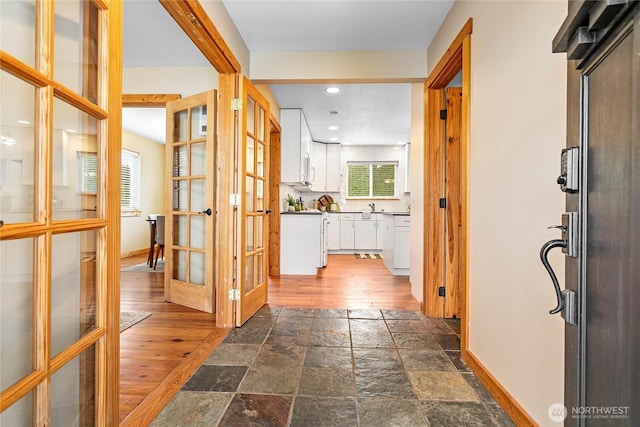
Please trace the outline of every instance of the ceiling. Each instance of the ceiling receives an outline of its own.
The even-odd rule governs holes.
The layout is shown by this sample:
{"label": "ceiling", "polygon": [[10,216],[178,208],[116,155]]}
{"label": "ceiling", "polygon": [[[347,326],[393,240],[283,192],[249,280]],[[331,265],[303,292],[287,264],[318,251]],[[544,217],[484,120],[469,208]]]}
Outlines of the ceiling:
{"label": "ceiling", "polygon": [[[251,52],[286,51],[391,50],[426,50],[453,3],[453,0],[293,0],[277,1],[221,0]],[[370,145],[389,145],[409,142],[410,126],[410,84],[340,84],[340,93],[332,95],[325,93],[326,85],[269,85],[280,108],[302,108],[309,123],[314,141],[335,142]],[[124,0],[124,67],[209,66],[208,62],[156,0]],[[159,142],[165,142],[164,109],[127,109],[123,113],[123,128]],[[329,126],[337,126],[339,130],[328,130]],[[203,4],[214,0],[200,0]],[[328,114],[335,110],[339,114]]]}

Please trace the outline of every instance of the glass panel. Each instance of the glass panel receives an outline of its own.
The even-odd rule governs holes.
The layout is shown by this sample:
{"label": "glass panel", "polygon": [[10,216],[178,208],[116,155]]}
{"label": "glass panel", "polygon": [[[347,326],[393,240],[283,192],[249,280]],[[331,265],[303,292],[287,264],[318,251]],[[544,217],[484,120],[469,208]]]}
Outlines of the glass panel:
{"label": "glass panel", "polygon": [[52,280],[51,303],[51,355],[55,355],[75,342],[84,335],[96,328],[96,230],[72,233],[59,234],[53,235],[51,273]]}
{"label": "glass panel", "polygon": [[264,256],[261,252],[259,255],[258,253],[256,257],[257,263],[256,270],[257,276],[256,285],[258,286],[264,283]]}
{"label": "glass panel", "polygon": [[207,133],[207,106],[203,105],[191,109],[191,140],[200,139],[205,137]]}
{"label": "glass panel", "polygon": [[54,76],[56,80],[91,101],[97,104],[98,74],[98,35],[100,31],[98,16],[98,10],[93,2],[78,0],[57,0],[54,5],[55,18],[54,23]]}
{"label": "glass panel", "polygon": [[254,178],[252,177],[246,177],[246,212],[253,212],[254,210]]}
{"label": "glass panel", "polygon": [[254,217],[252,216],[247,216],[246,219],[246,252],[250,252],[254,250]]}
{"label": "glass panel", "polygon": [[174,215],[173,220],[173,245],[184,247],[188,246],[187,245],[187,217],[184,215]]}
{"label": "glass panel", "polygon": [[257,138],[262,141],[266,141],[265,134],[265,110],[261,108],[259,108],[258,127]]}
{"label": "glass panel", "polygon": [[256,211],[263,211],[264,209],[264,181],[260,179],[256,179],[256,186],[257,184],[256,193]]}
{"label": "glass panel", "polygon": [[[32,421],[33,393],[29,392],[19,400],[0,414],[0,426],[23,427],[31,427],[36,424]],[[4,2],[0,1],[0,5]]]}
{"label": "glass panel", "polygon": [[200,212],[206,209],[206,179],[192,179],[191,182],[191,203],[190,212]]}
{"label": "glass panel", "polygon": [[186,256],[187,252],[183,250],[173,250],[173,271],[172,278],[181,281],[186,281]]}
{"label": "glass panel", "polygon": [[22,1],[0,1],[0,38],[2,46],[2,50],[15,57],[35,69],[35,51],[36,47],[35,28],[35,0],[24,0]]}
{"label": "glass panel", "polygon": [[257,166],[256,174],[261,177],[264,177],[264,144],[263,144],[259,142],[257,144],[256,160]]}
{"label": "glass panel", "polygon": [[190,283],[197,285],[204,286],[205,282],[205,254],[201,252],[190,252],[190,264],[189,268],[190,274]]}
{"label": "glass panel", "polygon": [[173,200],[172,205],[174,211],[187,211],[187,207],[188,195],[187,188],[188,182],[185,180],[180,180],[178,181],[173,181]]}
{"label": "glass panel", "polygon": [[188,127],[187,128],[188,118],[188,110],[183,110],[174,113],[174,121],[173,142],[182,142],[186,141],[188,137],[187,133]]}
{"label": "glass panel", "polygon": [[369,172],[371,167],[367,164],[348,164],[348,196],[359,197],[370,197],[370,179]]}
{"label": "glass panel", "polygon": [[395,194],[395,172],[396,168],[394,164],[372,164],[372,181],[373,183],[372,196],[377,197],[393,197]]}
{"label": "glass panel", "polygon": [[190,219],[191,223],[190,232],[190,247],[198,249],[205,249],[205,226],[206,218],[203,214],[202,216],[191,216]]}
{"label": "glass panel", "polygon": [[[99,145],[97,133],[98,120],[57,98],[54,98],[53,109],[53,196],[53,220],[76,219],[86,217],[85,212],[96,211],[98,200],[98,194],[82,194],[78,192],[77,184],[80,180],[78,176],[78,152],[99,153]],[[96,164],[100,164],[100,158]]]}
{"label": "glass panel", "polygon": [[255,151],[254,153],[255,147],[255,143],[253,139],[247,136],[246,153],[246,162],[245,169],[247,173],[255,173],[254,163]]}
{"label": "glass panel", "polygon": [[255,101],[251,97],[247,97],[247,105],[246,109],[247,115],[247,133],[255,135]]}
{"label": "glass panel", "polygon": [[264,227],[263,229],[264,221],[264,217],[262,216],[257,216],[256,218],[255,216],[256,236],[256,242],[257,250],[262,249],[264,246]]}
{"label": "glass panel", "polygon": [[188,176],[187,151],[187,145],[180,145],[178,146],[174,146],[173,151],[173,166],[172,177]]}
{"label": "glass panel", "polygon": [[95,415],[96,359],[95,346],[91,346],[69,362],[51,376],[51,426],[85,427],[94,425]]}
{"label": "glass panel", "polygon": [[[33,196],[35,177],[35,136],[34,132],[36,91],[34,87],[8,73],[1,71],[0,76],[0,118],[0,218],[6,223],[30,222],[34,220],[35,206]],[[16,2],[10,2],[0,1],[0,10],[4,11],[7,4]],[[1,22],[5,23],[3,15]]]}
{"label": "glass panel", "polygon": [[206,166],[207,161],[206,156],[206,143],[195,143],[191,145],[191,175],[205,175],[207,167]]}
{"label": "glass panel", "polygon": [[0,389],[4,390],[21,378],[32,372],[32,358],[33,348],[32,343],[34,332],[32,323],[34,300],[33,266],[34,238],[4,241],[0,241],[0,314],[0,367]]}
{"label": "glass panel", "polygon": [[254,256],[249,256],[245,258],[245,294],[254,289],[255,287],[254,264]]}

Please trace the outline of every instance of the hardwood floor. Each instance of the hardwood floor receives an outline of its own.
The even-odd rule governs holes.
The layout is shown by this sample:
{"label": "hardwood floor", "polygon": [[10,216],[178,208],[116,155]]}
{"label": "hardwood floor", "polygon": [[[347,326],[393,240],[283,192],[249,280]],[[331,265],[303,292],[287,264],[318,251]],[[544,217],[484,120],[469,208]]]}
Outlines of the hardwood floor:
{"label": "hardwood floor", "polygon": [[309,276],[282,276],[278,278],[271,278],[269,284],[269,296],[268,301],[270,305],[279,306],[320,308],[383,309],[395,309],[420,310],[420,303],[412,296],[408,277],[394,276],[388,271],[380,259],[356,259],[354,255],[329,255],[328,267],[320,270],[317,277]]}
{"label": "hardwood floor", "polygon": [[[215,327],[215,315],[204,313],[164,301],[163,273],[133,272],[124,271],[121,275],[121,311],[151,311],[151,316],[121,333],[120,378],[120,425],[129,426],[148,425],[230,330]],[[420,310],[419,304],[411,294],[408,278],[392,276],[384,266],[382,260],[372,259],[357,259],[352,255],[330,255],[328,266],[320,271],[317,277],[309,276],[285,276],[270,279],[268,304],[274,306],[321,308],[368,308]],[[122,259],[122,268],[146,262],[146,254]]]}

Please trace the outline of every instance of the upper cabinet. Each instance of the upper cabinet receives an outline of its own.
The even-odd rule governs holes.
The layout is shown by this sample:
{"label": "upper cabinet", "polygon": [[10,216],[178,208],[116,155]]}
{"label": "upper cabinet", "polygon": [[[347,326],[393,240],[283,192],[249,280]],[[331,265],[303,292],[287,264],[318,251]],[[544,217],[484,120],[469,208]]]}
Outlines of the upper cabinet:
{"label": "upper cabinet", "polygon": [[341,170],[341,144],[326,144],[326,192],[340,192]]}
{"label": "upper cabinet", "polygon": [[411,144],[407,143],[404,147],[405,172],[404,187],[404,193],[410,193],[410,189],[411,177],[410,173],[411,149]]}
{"label": "upper cabinet", "polygon": [[289,184],[307,184],[311,181],[310,176],[311,148],[312,140],[310,131],[307,122],[301,109],[281,109],[280,114],[280,122],[282,130],[281,135],[281,182]]}
{"label": "upper cabinet", "polygon": [[327,165],[326,144],[313,141],[311,142],[310,169],[309,171],[310,191],[326,192],[327,175],[326,170]]}

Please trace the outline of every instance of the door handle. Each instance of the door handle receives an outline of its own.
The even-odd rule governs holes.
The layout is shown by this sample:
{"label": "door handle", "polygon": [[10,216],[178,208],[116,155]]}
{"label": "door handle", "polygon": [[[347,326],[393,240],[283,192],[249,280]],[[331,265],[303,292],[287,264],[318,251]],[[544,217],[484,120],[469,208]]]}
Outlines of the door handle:
{"label": "door handle", "polygon": [[212,214],[212,209],[210,208],[208,208],[206,209],[197,213],[202,214],[206,214],[207,216],[211,216]]}
{"label": "door handle", "polygon": [[273,210],[267,209],[266,211],[262,210],[257,210],[258,213],[263,213],[263,212],[267,214],[267,215],[273,212],[271,211]]}
{"label": "door handle", "polygon": [[548,260],[548,254],[552,249],[557,247],[566,248],[567,242],[562,239],[553,239],[543,245],[540,251],[540,258],[543,265],[549,274],[553,284],[557,300],[557,306],[548,312],[551,314],[555,314],[561,312],[564,307],[564,301],[560,287],[555,273]]}

